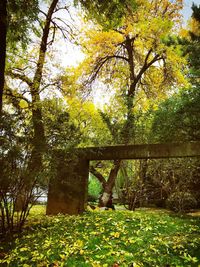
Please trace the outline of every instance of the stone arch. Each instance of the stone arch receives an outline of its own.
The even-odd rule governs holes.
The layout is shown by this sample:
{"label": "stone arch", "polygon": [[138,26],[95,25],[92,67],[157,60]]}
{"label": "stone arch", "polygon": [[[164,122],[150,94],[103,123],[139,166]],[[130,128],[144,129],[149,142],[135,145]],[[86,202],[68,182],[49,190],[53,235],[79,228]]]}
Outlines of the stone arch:
{"label": "stone arch", "polygon": [[200,157],[200,142],[187,142],[189,143],[153,144],[131,145],[110,146],[104,147],[76,148],[72,154],[61,151],[55,151],[54,156],[54,160],[55,164],[53,177],[50,179],[48,195],[47,210],[47,215],[55,215],[59,213],[66,214],[81,214],[84,210],[87,199],[87,192],[89,168],[89,160],[103,160],[126,159],[149,159],[168,158],[191,157]]}

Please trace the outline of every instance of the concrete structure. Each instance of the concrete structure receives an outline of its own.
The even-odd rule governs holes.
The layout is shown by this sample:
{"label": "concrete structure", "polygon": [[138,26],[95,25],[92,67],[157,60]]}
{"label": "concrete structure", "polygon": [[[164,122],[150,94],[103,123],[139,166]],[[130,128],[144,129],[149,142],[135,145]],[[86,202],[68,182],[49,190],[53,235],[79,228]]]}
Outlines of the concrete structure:
{"label": "concrete structure", "polygon": [[75,149],[72,154],[67,154],[60,151],[55,152],[55,159],[54,174],[50,181],[49,187],[47,209],[47,215],[54,215],[59,213],[68,214],[79,214],[83,212],[85,204],[87,200],[87,188],[88,184],[89,162],[91,160],[103,160],[126,159],[148,159],[167,158],[190,157],[200,157],[200,142],[191,142],[187,143],[165,144],[128,145],[101,147],[96,147]]}

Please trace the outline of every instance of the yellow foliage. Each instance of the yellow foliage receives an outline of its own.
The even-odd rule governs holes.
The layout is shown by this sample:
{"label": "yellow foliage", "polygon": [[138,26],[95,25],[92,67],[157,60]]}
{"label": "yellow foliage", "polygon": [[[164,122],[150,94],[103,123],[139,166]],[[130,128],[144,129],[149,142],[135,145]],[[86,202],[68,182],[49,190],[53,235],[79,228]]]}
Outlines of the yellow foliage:
{"label": "yellow foliage", "polygon": [[197,19],[191,18],[189,22],[189,26],[192,32],[196,34],[198,37],[200,34],[200,25],[199,21],[195,20]]}
{"label": "yellow foliage", "polygon": [[24,100],[22,99],[21,101],[20,99],[19,106],[23,109],[28,107],[28,103]]}
{"label": "yellow foliage", "polygon": [[[90,122],[93,125],[99,123],[100,127],[105,125],[98,116],[93,103],[82,103],[78,101],[78,97],[74,97],[76,91],[87,90],[87,86],[83,85],[85,80],[90,81],[97,78],[104,84],[109,85],[114,92],[111,98],[109,107],[105,107],[107,113],[113,117],[116,112],[118,115],[117,121],[121,123],[126,117],[127,109],[124,96],[127,95],[134,78],[136,82],[134,100],[136,104],[132,110],[133,112],[142,109],[146,110],[150,107],[156,109],[159,100],[164,99],[168,94],[169,90],[179,86],[183,86],[187,85],[185,78],[185,68],[186,60],[181,57],[181,52],[178,46],[177,47],[167,46],[164,41],[172,33],[178,29],[181,17],[179,13],[182,7],[182,0],[174,0],[176,1],[165,0],[159,1],[137,0],[138,7],[132,15],[129,14],[124,18],[122,26],[115,30],[103,31],[99,25],[94,25],[89,22],[88,27],[84,28],[80,41],[86,56],[85,60],[76,69],[72,70],[73,75],[73,79],[67,81],[73,85],[68,86],[69,94],[67,98],[67,103],[74,108],[70,109],[73,118],[77,118],[78,123],[82,121]],[[132,52],[128,51],[127,43],[131,39]],[[137,81],[138,75],[144,68],[145,70]],[[80,127],[82,130],[85,126],[82,123]],[[95,123],[92,118],[96,116]],[[131,64],[133,65],[131,71]],[[69,88],[72,88],[70,92]]]}

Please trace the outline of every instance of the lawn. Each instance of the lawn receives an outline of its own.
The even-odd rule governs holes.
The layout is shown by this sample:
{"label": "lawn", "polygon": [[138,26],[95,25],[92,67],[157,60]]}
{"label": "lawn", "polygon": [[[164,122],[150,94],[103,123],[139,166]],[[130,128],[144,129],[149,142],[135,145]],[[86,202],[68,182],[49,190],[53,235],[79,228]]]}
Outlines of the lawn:
{"label": "lawn", "polygon": [[[50,217],[44,216],[44,207],[35,207],[32,211],[27,226],[22,235],[12,242],[10,249],[0,261],[0,266],[21,266],[25,267],[32,266],[60,266],[79,267],[90,266],[99,267],[158,266],[200,266],[200,217],[184,216],[178,216],[164,210],[154,210],[142,209],[134,212],[128,211],[99,211],[87,212],[81,216],[61,216]],[[1,247],[2,251],[6,245],[5,241]]]}

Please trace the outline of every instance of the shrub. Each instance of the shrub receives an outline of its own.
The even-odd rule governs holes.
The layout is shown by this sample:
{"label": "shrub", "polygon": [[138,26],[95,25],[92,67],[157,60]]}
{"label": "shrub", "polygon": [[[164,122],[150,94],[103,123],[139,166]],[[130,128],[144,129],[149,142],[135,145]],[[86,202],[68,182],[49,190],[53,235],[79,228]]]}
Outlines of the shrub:
{"label": "shrub", "polygon": [[91,175],[89,178],[88,191],[88,201],[93,201],[97,200],[100,194],[102,189],[101,185],[98,180]]}
{"label": "shrub", "polygon": [[197,204],[197,202],[195,198],[191,193],[186,191],[186,192],[181,191],[179,192],[175,192],[170,195],[167,200],[167,204],[166,202],[168,208],[176,212],[186,212],[190,210],[191,209],[195,208]]}

